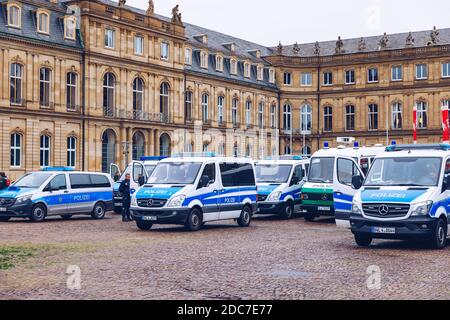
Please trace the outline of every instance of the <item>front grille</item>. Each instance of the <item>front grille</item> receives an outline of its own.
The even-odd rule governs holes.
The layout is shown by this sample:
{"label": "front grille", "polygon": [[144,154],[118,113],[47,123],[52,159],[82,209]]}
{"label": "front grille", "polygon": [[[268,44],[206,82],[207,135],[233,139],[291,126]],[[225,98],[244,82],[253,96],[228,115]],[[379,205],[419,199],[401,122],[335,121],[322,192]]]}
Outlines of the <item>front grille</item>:
{"label": "front grille", "polygon": [[257,197],[257,201],[259,202],[263,202],[267,200],[268,196],[269,195],[258,195]]}
{"label": "front grille", "polygon": [[141,199],[137,201],[139,207],[150,208],[159,208],[164,207],[167,202],[167,200],[165,199]]}
{"label": "front grille", "polygon": [[304,199],[306,200],[323,201],[334,201],[333,198],[333,194],[329,193],[308,193],[307,196],[308,197]]}
{"label": "front grille", "polygon": [[0,207],[8,207],[12,206],[15,202],[15,199],[7,198],[0,198]]}
{"label": "front grille", "polygon": [[392,204],[373,203],[369,204],[363,204],[363,210],[365,215],[373,217],[382,218],[396,218],[405,217],[408,213],[410,208],[410,204]]}

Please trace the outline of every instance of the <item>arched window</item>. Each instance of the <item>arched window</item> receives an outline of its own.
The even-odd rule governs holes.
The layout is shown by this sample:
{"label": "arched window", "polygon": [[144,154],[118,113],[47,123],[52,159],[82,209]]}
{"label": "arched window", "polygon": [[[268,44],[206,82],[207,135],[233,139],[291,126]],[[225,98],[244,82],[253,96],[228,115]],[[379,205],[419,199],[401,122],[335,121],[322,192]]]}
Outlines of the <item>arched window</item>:
{"label": "arched window", "polygon": [[39,12],[37,16],[37,24],[38,32],[48,34],[49,32],[49,17],[48,13],[43,12]]}
{"label": "arched window", "polygon": [[277,118],[276,111],[277,107],[276,104],[272,104],[270,108],[270,126],[273,130],[274,129],[277,127]]}
{"label": "arched window", "polygon": [[169,114],[169,84],[165,82],[163,82],[160,87],[160,113],[162,114],[164,122],[168,122]]}
{"label": "arched window", "polygon": [[144,135],[140,132],[139,131],[134,133],[132,140],[132,159],[135,160],[140,160],[145,154],[145,140]]}
{"label": "arched window", "polygon": [[111,129],[106,129],[108,130],[105,130],[102,136],[102,172],[106,173],[107,172],[108,172],[111,164],[116,163],[116,136],[115,132]]}
{"label": "arched window", "polygon": [[324,128],[323,126],[324,131],[329,132],[333,130],[333,109],[331,106],[327,106],[325,107],[324,108]]}
{"label": "arched window", "polygon": [[77,138],[72,136],[71,136],[67,138],[67,166],[75,168],[76,166],[77,145]]}
{"label": "arched window", "polygon": [[12,104],[16,104],[21,105],[22,103],[22,87],[23,69],[22,65],[16,63],[12,63],[10,67],[10,103]]}
{"label": "arched window", "polygon": [[205,93],[202,96],[202,104],[201,102],[202,110],[202,119],[203,123],[208,123],[209,121],[209,95]]}
{"label": "arched window", "polygon": [[392,129],[402,129],[402,119],[403,121],[402,114],[402,104],[398,102],[394,102],[392,106]]}
{"label": "arched window", "polygon": [[77,74],[73,72],[68,72],[66,76],[66,105],[68,110],[75,110],[77,109],[76,102],[77,82]]}
{"label": "arched window", "polygon": [[50,166],[50,155],[51,139],[49,136],[45,135],[41,135],[40,138],[40,167],[46,167]]}
{"label": "arched window", "polygon": [[22,135],[18,133],[14,133],[11,135],[10,152],[10,166],[14,168],[18,168],[21,167],[22,159]]}
{"label": "arched window", "polygon": [[260,129],[263,129],[264,127],[264,102],[260,102],[258,106],[258,125]]}
{"label": "arched window", "polygon": [[369,104],[368,109],[368,129],[371,130],[377,130],[378,128],[378,105],[376,104]]}
{"label": "arched window", "polygon": [[103,85],[103,104],[104,116],[110,117],[114,117],[115,99],[115,78],[114,74],[110,73],[106,73],[104,76]]}
{"label": "arched window", "polygon": [[251,121],[252,121],[251,117],[252,109],[252,102],[251,100],[247,100],[245,106],[245,123],[248,129],[251,125]]}
{"label": "arched window", "polygon": [[427,112],[427,103],[423,101],[419,101],[418,103],[417,101],[417,127],[420,129],[427,128],[428,119]]}
{"label": "arched window", "polygon": [[19,6],[15,5],[9,5],[8,8],[8,25],[14,27],[21,28],[21,9]]}
{"label": "arched window", "polygon": [[309,134],[311,133],[312,123],[312,109],[310,105],[306,104],[301,107],[301,113],[300,126],[302,134]]}
{"label": "arched window", "polygon": [[283,107],[283,129],[290,132],[292,127],[292,109],[290,105],[289,104],[285,104]]}
{"label": "arched window", "polygon": [[218,98],[217,113],[218,117],[218,121],[219,125],[223,124],[224,120],[224,98],[223,96],[219,96]]}
{"label": "arched window", "polygon": [[239,100],[237,98],[233,98],[232,101],[232,123],[235,128],[238,124],[238,110]]}
{"label": "arched window", "polygon": [[160,156],[164,156],[166,157],[170,156],[171,151],[170,148],[171,142],[170,137],[168,134],[164,133],[160,136]]}
{"label": "arched window", "polygon": [[43,107],[49,107],[51,106],[50,97],[50,88],[51,74],[51,70],[48,68],[41,68],[40,71],[40,106]]}
{"label": "arched window", "polygon": [[135,78],[133,82],[133,115],[135,119],[141,119],[142,117],[143,105],[143,97],[144,83],[142,79],[140,78]]}
{"label": "arched window", "polygon": [[188,121],[192,121],[192,113],[193,93],[190,91],[186,91],[185,96],[185,120]]}

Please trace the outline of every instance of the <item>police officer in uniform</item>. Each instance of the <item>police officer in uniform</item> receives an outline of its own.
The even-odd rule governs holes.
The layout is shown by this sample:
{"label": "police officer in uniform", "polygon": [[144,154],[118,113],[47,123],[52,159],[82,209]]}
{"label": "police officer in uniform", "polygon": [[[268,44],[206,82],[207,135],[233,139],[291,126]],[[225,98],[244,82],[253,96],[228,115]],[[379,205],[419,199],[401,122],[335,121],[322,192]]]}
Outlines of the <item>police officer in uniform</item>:
{"label": "police officer in uniform", "polygon": [[119,189],[120,194],[121,192],[122,198],[122,221],[125,222],[131,221],[130,210],[131,201],[130,188],[130,178],[131,178],[130,174],[126,174],[125,178],[121,183]]}
{"label": "police officer in uniform", "polygon": [[8,188],[8,182],[6,174],[4,172],[0,172],[0,190],[2,190]]}

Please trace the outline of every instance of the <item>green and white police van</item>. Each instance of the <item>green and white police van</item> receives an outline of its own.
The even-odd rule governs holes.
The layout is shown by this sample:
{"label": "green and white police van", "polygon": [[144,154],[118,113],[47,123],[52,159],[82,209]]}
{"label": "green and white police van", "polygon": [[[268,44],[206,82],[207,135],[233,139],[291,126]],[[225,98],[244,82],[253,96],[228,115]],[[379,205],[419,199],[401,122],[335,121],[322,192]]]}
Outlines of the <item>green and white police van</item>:
{"label": "green and white police van", "polygon": [[329,142],[324,142],[324,149],[317,151],[312,157],[310,161],[310,167],[307,181],[302,188],[302,208],[305,212],[305,220],[312,221],[321,216],[335,217],[338,225],[343,224],[348,226],[349,212],[344,212],[342,217],[335,216],[335,196],[350,193],[356,193],[351,184],[353,176],[358,175],[364,178],[364,171],[367,171],[376,155],[384,151],[386,149],[380,146],[370,147],[359,147],[359,143],[355,142],[353,148],[342,146],[335,148],[329,148]]}

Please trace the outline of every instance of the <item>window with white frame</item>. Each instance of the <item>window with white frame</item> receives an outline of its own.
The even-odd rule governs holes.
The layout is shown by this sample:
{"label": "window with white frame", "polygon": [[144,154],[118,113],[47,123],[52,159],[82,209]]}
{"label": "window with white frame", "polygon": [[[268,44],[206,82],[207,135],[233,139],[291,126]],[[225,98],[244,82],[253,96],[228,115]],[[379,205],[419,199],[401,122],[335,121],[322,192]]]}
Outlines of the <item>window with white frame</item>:
{"label": "window with white frame", "polygon": [[51,139],[49,136],[45,135],[41,135],[40,138],[40,167],[46,167],[50,166],[50,147]]}
{"label": "window with white frame", "polygon": [[246,110],[245,117],[245,123],[247,127],[250,127],[251,125],[251,118],[252,106],[252,102],[251,100],[247,100],[246,102],[245,109]]}
{"label": "window with white frame", "polygon": [[301,86],[312,86],[312,73],[310,72],[305,72],[301,73]]}
{"label": "window with white frame", "polygon": [[345,130],[348,131],[354,131],[355,129],[355,106],[351,105],[347,105],[345,108]]}
{"label": "window with white frame", "polygon": [[66,76],[66,106],[68,110],[76,110],[76,102],[77,82],[77,74],[74,72],[68,72]]}
{"label": "window with white frame", "polygon": [[21,28],[21,9],[18,5],[12,4],[11,4],[7,6],[8,14],[8,26],[19,28]]}
{"label": "window with white frame", "polygon": [[450,62],[447,62],[442,64],[442,77],[445,78],[449,78],[450,76]]}
{"label": "window with white frame", "polygon": [[141,119],[142,117],[143,108],[144,86],[144,81],[140,78],[138,77],[134,79],[133,84],[132,90],[133,104],[133,115],[134,119]]}
{"label": "window with white frame", "polygon": [[14,133],[11,135],[10,150],[10,166],[14,168],[20,168],[22,163],[21,159],[22,155],[22,135],[18,133]]}
{"label": "window with white frame", "polygon": [[292,74],[289,72],[284,72],[284,85],[292,85]]}
{"label": "window with white frame", "polygon": [[201,102],[202,108],[202,119],[203,123],[208,123],[209,121],[209,95],[205,93],[202,96],[202,104]]}
{"label": "window with white frame", "polygon": [[301,110],[300,127],[302,134],[309,134],[311,133],[312,125],[312,109],[311,105],[307,104],[302,106]]}
{"label": "window with white frame", "polygon": [[370,83],[374,83],[378,82],[378,68],[369,68],[368,71],[368,82]]}
{"label": "window with white frame", "polygon": [[110,117],[114,116],[115,100],[115,75],[109,72],[104,75],[103,84],[103,104],[104,116]]}
{"label": "window with white frame", "polygon": [[238,108],[239,100],[237,98],[233,98],[232,101],[232,123],[235,128],[238,124]]}
{"label": "window with white frame", "polygon": [[269,82],[271,83],[275,83],[275,70],[271,69],[269,71]]}
{"label": "window with white frame", "polygon": [[355,84],[355,71],[353,70],[346,70],[345,73],[345,84],[348,85]]}
{"label": "window with white frame", "polygon": [[334,85],[333,84],[333,73],[331,72],[324,72],[323,75],[323,85],[328,86]]}
{"label": "window with white frame", "polygon": [[287,155],[291,155],[291,148],[289,144],[286,144],[284,147],[284,154]]}
{"label": "window with white frame", "polygon": [[277,111],[276,112],[277,108],[276,104],[272,104],[270,108],[270,126],[273,130],[274,129],[277,127],[276,122],[277,124],[277,119],[276,115]]}
{"label": "window with white frame", "polygon": [[402,104],[398,102],[394,102],[392,106],[392,129],[402,129]]}
{"label": "window with white frame", "polygon": [[392,81],[402,81],[403,79],[403,72],[401,64],[396,66],[392,66],[391,71],[391,77]]}
{"label": "window with white frame", "polygon": [[51,70],[48,68],[41,68],[40,71],[40,106],[43,107],[49,107],[51,106],[50,97],[50,92]]}
{"label": "window with white frame", "polygon": [[192,52],[190,48],[186,48],[185,51],[185,64],[189,65],[192,64]]}
{"label": "window with white frame", "polygon": [[262,81],[263,80],[263,76],[264,68],[262,66],[258,66],[257,69],[257,79],[258,81]]}
{"label": "window with white frame", "polygon": [[219,55],[217,55],[216,58],[216,71],[222,72],[223,70],[223,57]]}
{"label": "window with white frame", "polygon": [[38,32],[48,34],[49,32],[49,14],[45,12],[38,12],[37,15],[37,28]]}
{"label": "window with white frame", "polygon": [[72,16],[68,16],[70,17],[65,17],[64,22],[64,34],[65,38],[71,40],[75,40],[76,36],[76,31],[75,33],[76,27],[76,18]]}
{"label": "window with white frame", "polygon": [[418,103],[417,101],[417,128],[422,129],[428,128],[427,127],[428,122],[427,109],[427,103],[423,101],[419,101]]}
{"label": "window with white frame", "polygon": [[423,80],[428,78],[428,75],[427,64],[420,64],[416,65],[416,79],[419,80]]}
{"label": "window with white frame", "polygon": [[264,127],[264,102],[260,102],[258,106],[258,127],[261,129],[265,128]]}
{"label": "window with white frame", "polygon": [[201,52],[200,55],[200,66],[203,68],[208,68],[208,53],[204,52]]}
{"label": "window with white frame", "polygon": [[22,104],[22,86],[23,70],[23,66],[17,63],[12,63],[10,67],[10,103],[19,105]]}
{"label": "window with white frame", "polygon": [[323,126],[324,131],[329,132],[331,132],[333,129],[333,108],[330,106],[325,106],[324,109],[324,128]]}
{"label": "window with white frame", "polygon": [[251,74],[250,69],[251,67],[249,63],[245,62],[244,65],[244,77],[249,78],[250,78],[250,72]]}
{"label": "window with white frame", "polygon": [[115,47],[115,30],[110,28],[106,28],[108,29],[105,29],[105,35],[104,44],[106,48],[114,49]]}
{"label": "window with white frame", "polygon": [[186,121],[192,121],[192,111],[193,95],[192,91],[186,91],[185,96],[185,117]]}
{"label": "window with white frame", "polygon": [[371,130],[378,130],[378,105],[376,104],[369,104],[368,109],[368,129]]}
{"label": "window with white frame", "polygon": [[286,103],[283,107],[283,129],[288,132],[290,132],[292,129],[292,110],[291,105],[287,104]]}
{"label": "window with white frame", "polygon": [[144,51],[144,37],[139,35],[136,35],[134,38],[134,53],[137,55],[143,55]]}
{"label": "window with white frame", "polygon": [[218,98],[217,113],[218,121],[219,125],[223,124],[224,122],[224,100],[225,100],[223,96],[219,96]]}
{"label": "window with white frame", "polygon": [[170,48],[169,43],[166,42],[162,42],[161,45],[161,56],[160,54],[161,60],[169,60],[169,52]]}
{"label": "window with white frame", "polygon": [[67,138],[67,166],[75,168],[76,166],[77,141],[76,137],[75,137],[72,136]]}

